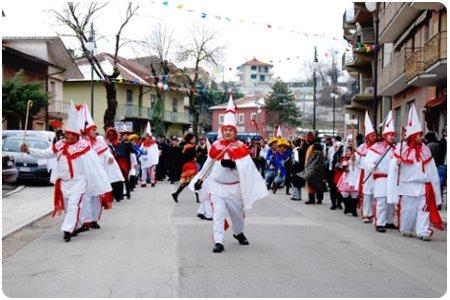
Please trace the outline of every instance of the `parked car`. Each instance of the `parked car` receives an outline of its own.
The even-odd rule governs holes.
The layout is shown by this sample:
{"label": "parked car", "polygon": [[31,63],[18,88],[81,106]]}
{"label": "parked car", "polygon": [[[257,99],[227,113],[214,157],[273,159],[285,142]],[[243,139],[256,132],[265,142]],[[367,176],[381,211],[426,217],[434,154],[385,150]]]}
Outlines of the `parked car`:
{"label": "parked car", "polygon": [[[261,140],[262,138],[259,134],[255,133],[244,133],[238,132],[237,135],[237,139],[240,140],[245,143],[251,141],[251,139],[255,137],[259,137]],[[212,143],[217,139],[218,133],[216,132],[209,132],[205,134],[207,135],[206,136],[210,142],[211,143]]]}
{"label": "parked car", "polygon": [[[46,138],[49,142],[53,142],[53,140],[55,137],[55,133],[51,131],[45,131],[27,130],[26,135],[27,139],[29,137]],[[19,137],[23,137],[24,131],[25,130],[2,130],[2,138],[4,139],[8,137],[14,136]]]}
{"label": "parked car", "polygon": [[[18,171],[18,181],[30,181],[44,183],[49,183],[50,175],[50,171],[47,166],[49,164],[49,160],[41,159],[37,159],[25,153],[20,152],[20,146],[23,142],[23,134],[22,137],[14,136],[7,137],[3,142],[2,149],[4,155],[8,155],[13,157]],[[26,143],[29,147],[43,150],[46,149],[52,145],[46,137],[34,137],[30,138],[26,137]]]}
{"label": "parked car", "polygon": [[16,182],[18,178],[18,171],[15,165],[15,162],[13,157],[12,156],[3,154],[2,157],[2,183],[5,184],[11,184]]}

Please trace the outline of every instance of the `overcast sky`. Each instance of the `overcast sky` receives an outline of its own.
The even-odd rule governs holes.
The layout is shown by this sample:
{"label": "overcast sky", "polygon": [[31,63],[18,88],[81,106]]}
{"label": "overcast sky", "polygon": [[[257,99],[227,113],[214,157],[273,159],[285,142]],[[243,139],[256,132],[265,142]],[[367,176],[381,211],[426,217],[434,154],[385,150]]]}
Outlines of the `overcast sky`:
{"label": "overcast sky", "polygon": [[[325,54],[331,50],[337,51],[340,57],[348,46],[342,38],[342,16],[346,8],[352,7],[352,1],[328,1],[320,0],[304,2],[300,1],[274,0],[270,1],[242,0],[167,0],[168,5],[163,5],[163,0],[138,2],[141,6],[138,15],[124,30],[123,36],[135,40],[141,40],[150,33],[153,27],[160,22],[174,29],[174,39],[182,44],[188,37],[187,29],[193,25],[200,26],[204,24],[219,32],[218,44],[227,45],[224,58],[221,63],[224,67],[225,80],[235,80],[236,67],[254,57],[265,62],[273,61],[275,75],[285,80],[305,79],[306,75],[304,68],[305,61],[312,61],[314,45],[318,47],[319,61],[330,61],[330,56]],[[7,16],[2,18],[2,36],[46,36],[71,34],[67,28],[59,25],[48,10],[53,9],[59,10],[67,4],[62,1],[23,1],[3,1],[2,8]],[[99,13],[93,24],[98,34],[107,37],[97,42],[99,52],[114,52],[114,35],[125,13],[126,1],[110,1],[109,5]],[[118,55],[129,58],[147,54],[137,46],[122,48]],[[78,46],[71,37],[62,37],[68,48],[74,48]],[[327,37],[315,37],[311,34],[327,35]],[[206,18],[201,18],[201,13],[206,13]],[[182,10],[176,7],[181,4],[183,5]],[[221,21],[214,16],[222,16]],[[231,18],[231,22],[225,19],[225,17]],[[222,75],[216,75],[222,80]],[[265,25],[270,24],[272,29]],[[176,49],[174,44],[173,55]]]}

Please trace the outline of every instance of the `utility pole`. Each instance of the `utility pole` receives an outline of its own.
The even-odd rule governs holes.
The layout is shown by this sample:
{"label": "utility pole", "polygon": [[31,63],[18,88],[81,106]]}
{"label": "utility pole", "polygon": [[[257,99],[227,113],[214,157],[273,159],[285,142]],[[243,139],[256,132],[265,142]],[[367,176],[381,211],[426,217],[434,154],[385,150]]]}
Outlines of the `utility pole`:
{"label": "utility pole", "polygon": [[317,53],[317,49],[315,45],[314,48],[314,58],[313,67],[314,71],[313,72],[313,130],[315,133],[316,129],[316,91],[317,85],[316,70],[318,62]]}
{"label": "utility pole", "polygon": [[[91,27],[89,36],[87,44],[88,48],[91,53],[91,57],[95,56],[94,55],[94,50],[96,49],[95,40],[95,32],[93,27],[93,23],[91,23]],[[94,117],[94,67],[92,63],[91,66],[91,109],[90,109],[92,117]]]}

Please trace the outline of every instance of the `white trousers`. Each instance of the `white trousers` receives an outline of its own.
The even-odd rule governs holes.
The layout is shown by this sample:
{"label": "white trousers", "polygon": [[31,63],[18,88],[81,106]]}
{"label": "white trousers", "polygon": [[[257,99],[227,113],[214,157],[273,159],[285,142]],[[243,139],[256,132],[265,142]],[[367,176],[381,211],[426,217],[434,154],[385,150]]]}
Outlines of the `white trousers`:
{"label": "white trousers", "polygon": [[86,196],[82,202],[80,220],[81,224],[88,222],[98,222],[99,219],[101,214],[102,209],[101,206],[100,197],[98,196],[90,196],[90,197],[86,195]]}
{"label": "white trousers", "polygon": [[212,194],[211,196],[211,200],[213,211],[213,237],[214,243],[219,243],[223,244],[225,230],[224,229],[224,221],[228,213],[231,219],[233,233],[237,235],[243,232],[244,228],[244,218],[243,203],[242,199],[235,199],[218,195]]}
{"label": "white trousers", "polygon": [[150,183],[152,183],[152,184],[156,183],[155,171],[156,167],[157,166],[153,165],[147,168],[141,168],[142,173],[141,175],[142,183],[145,184],[146,184],[148,178],[150,179]]}
{"label": "white trousers", "polygon": [[207,200],[202,200],[200,204],[197,212],[198,214],[202,214],[207,218],[212,218],[213,216],[213,212],[211,204],[211,201]]}
{"label": "white trousers", "polygon": [[374,205],[375,226],[384,226],[387,224],[393,224],[395,205],[393,204],[388,204],[387,201],[387,197],[377,197],[379,198],[375,198]]}
{"label": "white trousers", "polygon": [[362,216],[363,220],[366,219],[367,219],[371,220],[373,217],[373,204],[374,200],[373,195],[365,194],[363,194],[362,205]]}
{"label": "white trousers", "polygon": [[63,223],[61,227],[62,231],[72,232],[78,228],[81,227],[82,223],[80,220],[81,208],[86,194],[75,194],[64,198],[65,206],[65,215]]}
{"label": "white trousers", "polygon": [[399,228],[400,232],[405,233],[414,233],[418,238],[425,236],[431,236],[432,231],[429,227],[430,223],[429,212],[425,210],[426,208],[426,201],[424,195],[418,197],[406,196],[404,195],[400,197],[399,204],[399,211],[400,215],[399,222]]}

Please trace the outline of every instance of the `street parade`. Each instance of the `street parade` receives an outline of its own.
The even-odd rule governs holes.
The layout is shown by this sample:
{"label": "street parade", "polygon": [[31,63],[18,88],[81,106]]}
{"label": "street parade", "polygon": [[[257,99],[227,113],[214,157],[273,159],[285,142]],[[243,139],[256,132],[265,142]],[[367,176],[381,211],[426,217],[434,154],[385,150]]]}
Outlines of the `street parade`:
{"label": "street parade", "polygon": [[[340,298],[443,297],[447,290],[447,126],[446,6],[438,2],[329,2],[297,4],[267,1],[197,3],[191,0],[99,3],[94,2],[31,4],[28,13],[12,2],[1,10],[6,30],[2,35],[3,56],[2,133],[2,172],[3,294],[15,298],[162,298]],[[19,16],[39,25],[32,29],[18,24]]]}

